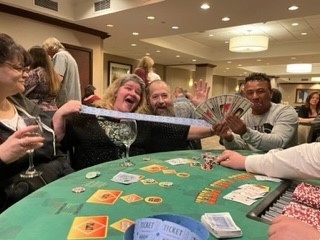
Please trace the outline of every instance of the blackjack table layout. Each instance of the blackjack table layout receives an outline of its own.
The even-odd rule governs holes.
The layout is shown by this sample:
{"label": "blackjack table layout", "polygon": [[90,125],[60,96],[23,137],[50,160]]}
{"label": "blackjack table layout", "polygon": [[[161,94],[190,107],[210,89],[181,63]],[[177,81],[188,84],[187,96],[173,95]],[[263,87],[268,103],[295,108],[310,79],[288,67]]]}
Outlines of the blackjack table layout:
{"label": "blackjack table layout", "polygon": [[[53,182],[32,193],[0,214],[0,239],[44,239],[48,240],[67,239],[123,239],[125,230],[138,219],[159,214],[174,214],[187,216],[199,221],[204,213],[219,213],[228,212],[236,224],[242,231],[242,235],[239,239],[267,239],[267,232],[271,219],[281,213],[281,209],[291,202],[292,190],[299,182],[268,178],[251,174],[244,171],[229,169],[216,164],[211,164],[211,160],[221,153],[221,150],[190,150],[182,151],[164,152],[130,157],[135,166],[121,168],[119,160],[104,163],[78,171]],[[245,155],[254,154],[249,151],[238,151]],[[216,239],[213,235],[209,234],[209,239]]]}

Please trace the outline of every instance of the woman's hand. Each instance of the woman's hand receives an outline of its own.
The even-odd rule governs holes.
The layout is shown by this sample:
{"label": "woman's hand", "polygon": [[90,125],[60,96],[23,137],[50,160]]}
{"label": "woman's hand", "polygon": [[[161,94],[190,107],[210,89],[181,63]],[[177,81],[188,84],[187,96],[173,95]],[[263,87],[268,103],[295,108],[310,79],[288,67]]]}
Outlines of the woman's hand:
{"label": "woman's hand", "polygon": [[14,133],[4,142],[0,145],[0,158],[4,163],[8,164],[15,161],[21,157],[26,154],[27,150],[32,149],[37,149],[43,146],[44,137],[40,136],[33,136],[31,137],[27,134],[37,128],[37,126],[28,126],[26,127],[18,130]]}

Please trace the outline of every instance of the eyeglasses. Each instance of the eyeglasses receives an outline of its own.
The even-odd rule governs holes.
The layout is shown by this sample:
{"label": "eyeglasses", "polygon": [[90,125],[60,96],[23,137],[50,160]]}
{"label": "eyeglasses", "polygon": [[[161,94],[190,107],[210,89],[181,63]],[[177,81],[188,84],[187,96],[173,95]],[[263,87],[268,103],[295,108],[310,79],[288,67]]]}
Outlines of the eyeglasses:
{"label": "eyeglasses", "polygon": [[4,62],[3,64],[7,65],[13,69],[23,73],[23,72],[27,72],[27,74],[30,70],[30,68],[28,67],[23,66],[19,65],[16,65],[9,62]]}

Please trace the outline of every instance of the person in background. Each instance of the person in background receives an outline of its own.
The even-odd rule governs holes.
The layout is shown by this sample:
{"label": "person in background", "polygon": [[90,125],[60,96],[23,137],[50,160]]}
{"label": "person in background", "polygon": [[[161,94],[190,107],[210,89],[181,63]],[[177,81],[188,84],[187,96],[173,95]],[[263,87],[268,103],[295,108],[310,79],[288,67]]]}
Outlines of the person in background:
{"label": "person in background", "polygon": [[235,95],[239,95],[240,96],[245,97],[244,90],[244,83],[242,82],[240,83],[239,84],[239,88],[238,93],[237,91]]}
{"label": "person in background", "polygon": [[160,75],[159,75],[152,70],[152,71],[148,73],[148,75],[149,83],[150,83],[155,80],[161,80],[161,79]]}
{"label": "person in background", "polygon": [[144,56],[139,62],[136,69],[134,70],[134,74],[138,75],[144,82],[146,86],[147,86],[150,81],[149,77],[148,79],[148,74],[153,71],[154,60],[150,57],[148,56]]}
{"label": "person in background", "polygon": [[96,95],[94,91],[97,89],[92,85],[89,85],[85,87],[85,91],[84,96],[82,99],[82,104],[87,105],[93,105],[95,101],[97,101],[101,99],[101,98]]}
{"label": "person in background", "polygon": [[315,91],[316,92],[311,92],[306,99],[305,104],[300,107],[298,112],[299,122],[310,122],[312,121],[319,115],[320,111],[320,93]]}
{"label": "person in background", "polygon": [[[290,148],[282,150],[272,150],[265,154],[258,154],[246,156],[234,151],[226,150],[216,158],[216,162],[221,165],[227,167],[240,170],[245,169],[247,172],[266,175],[270,177],[274,177],[288,179],[320,179],[320,161],[319,157],[320,153],[320,143],[312,143],[308,144],[303,144]],[[274,218],[268,232],[269,232],[269,239],[274,240],[282,240],[286,239],[291,240],[310,239],[320,239],[320,232],[313,227],[297,219],[293,219],[285,216],[279,216]]]}
{"label": "person in background", "polygon": [[32,101],[39,105],[40,108],[45,111],[57,111],[57,106],[55,101],[57,94],[60,89],[60,82],[55,72],[51,61],[49,56],[44,49],[39,46],[34,46],[28,50],[32,58],[32,62],[30,66],[29,76],[25,79],[25,90],[24,95]]}
{"label": "person in background", "polygon": [[[115,160],[120,158],[121,146],[113,142],[106,134],[115,127],[119,123],[119,119],[111,118],[79,113],[78,101],[71,101],[59,108],[53,117],[53,123],[57,139],[61,142],[65,149],[71,151],[71,162],[73,167],[77,170],[100,163],[107,161]],[[138,135],[135,141],[130,148],[130,155],[136,155],[144,153],[149,153],[165,151],[180,150],[187,148],[187,140],[198,139],[211,136],[212,132],[211,127],[192,126],[146,121],[137,121]],[[107,89],[105,94],[101,100],[95,102],[94,105],[101,108],[123,112],[137,112],[142,105],[145,97],[145,85],[143,80],[135,74],[128,74],[122,76],[111,84]]]}
{"label": "person in background", "polygon": [[275,104],[271,102],[271,97],[272,93],[270,79],[265,73],[251,73],[245,80],[245,84],[244,89],[246,98],[252,102],[252,106],[244,115],[242,119],[233,114],[226,115],[224,122],[216,124],[213,128],[216,134],[220,136],[223,144],[228,149],[246,149],[267,151],[276,148],[286,148],[291,147],[297,144],[297,132],[298,120],[296,111],[290,105]]}
{"label": "person in background", "polygon": [[50,37],[44,41],[42,46],[47,52],[52,59],[54,67],[59,79],[62,83],[56,99],[57,106],[59,107],[70,100],[76,100],[81,101],[81,93],[79,72],[77,63],[70,53],[66,51],[64,47],[59,40],[53,37]]}
{"label": "person in background", "polygon": [[271,102],[276,103],[276,104],[281,103],[282,99],[282,94],[280,90],[273,88],[272,89],[272,93]]}
{"label": "person in background", "polygon": [[[43,172],[41,177],[43,184],[50,182],[73,171],[64,155],[59,149],[59,145],[55,141],[55,137],[53,129],[51,129],[51,118],[34,103],[27,98],[22,93],[25,89],[24,84],[25,80],[28,76],[28,67],[31,63],[31,57],[26,50],[16,43],[11,37],[4,33],[0,33],[0,131],[0,189],[4,191],[5,197],[5,202],[3,203],[2,210],[21,199],[36,189],[43,185],[34,181],[31,185],[31,179],[22,179],[19,174],[26,171],[29,165],[28,150],[35,149],[34,162],[36,169]],[[24,116],[37,116],[41,119],[43,131],[43,136],[30,136],[30,131],[34,130],[34,125],[19,129],[18,124]]]}
{"label": "person in background", "polygon": [[[173,102],[175,112],[177,117],[193,118],[195,117],[194,113],[195,109],[195,105],[185,96],[184,91],[182,88],[178,87],[176,88],[175,89],[174,94],[175,98],[172,100]],[[204,102],[207,98],[203,100]]]}

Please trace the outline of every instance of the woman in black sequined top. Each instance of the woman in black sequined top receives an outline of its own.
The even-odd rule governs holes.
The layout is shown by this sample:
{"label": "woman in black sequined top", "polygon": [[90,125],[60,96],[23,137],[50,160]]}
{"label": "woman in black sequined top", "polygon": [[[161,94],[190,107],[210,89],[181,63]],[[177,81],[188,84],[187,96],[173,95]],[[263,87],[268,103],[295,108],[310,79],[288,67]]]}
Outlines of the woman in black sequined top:
{"label": "woman in black sequined top", "polygon": [[[73,168],[77,170],[97,164],[121,158],[119,152],[123,151],[121,147],[112,142],[106,134],[106,130],[119,122],[119,119],[96,117],[98,116],[76,113],[70,115],[65,118],[65,123],[60,121],[62,116],[72,111],[77,112],[72,107],[72,103],[77,104],[77,101],[72,101],[60,108],[54,116],[55,131],[58,140],[63,140],[61,142],[65,149],[72,153],[71,161]],[[138,135],[135,141],[130,148],[130,156],[146,153],[187,149],[187,140],[207,137],[212,135],[211,128],[206,127],[190,126],[162,123],[141,121],[137,121]],[[95,103],[97,107],[115,110],[123,112],[135,112],[141,106],[145,96],[145,88],[144,83],[136,74],[131,74],[122,76],[110,85],[101,101]]]}

